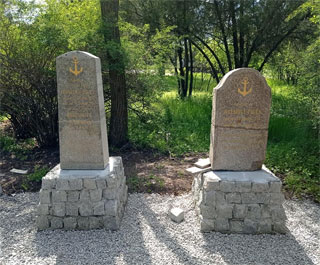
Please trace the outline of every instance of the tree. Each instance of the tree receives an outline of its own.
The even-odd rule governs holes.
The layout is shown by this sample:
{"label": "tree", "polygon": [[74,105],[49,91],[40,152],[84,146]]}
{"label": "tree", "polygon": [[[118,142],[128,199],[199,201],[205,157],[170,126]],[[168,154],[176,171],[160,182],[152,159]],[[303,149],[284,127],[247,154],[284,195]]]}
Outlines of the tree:
{"label": "tree", "polygon": [[126,85],[125,72],[125,68],[121,46],[118,22],[119,0],[100,0],[102,23],[102,30],[106,44],[106,56],[109,68],[109,80],[111,92],[111,111],[110,124],[109,137],[111,145],[119,147],[125,144],[128,140],[128,109]]}

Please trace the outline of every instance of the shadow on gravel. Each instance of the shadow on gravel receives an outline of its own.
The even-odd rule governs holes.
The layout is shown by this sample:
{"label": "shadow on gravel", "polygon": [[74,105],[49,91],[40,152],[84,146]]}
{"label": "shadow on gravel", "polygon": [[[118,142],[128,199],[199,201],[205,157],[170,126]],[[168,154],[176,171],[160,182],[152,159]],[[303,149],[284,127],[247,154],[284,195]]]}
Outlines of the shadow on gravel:
{"label": "shadow on gravel", "polygon": [[[3,209],[2,214],[6,217],[4,223],[0,223],[1,239],[9,241],[2,250],[5,260],[18,263],[39,264],[122,264],[136,265],[145,264],[215,264],[219,263],[234,264],[308,264],[313,264],[304,249],[292,235],[226,235],[218,233],[212,233],[200,234],[198,228],[194,222],[194,214],[192,210],[186,214],[186,221],[180,224],[167,222],[166,211],[167,201],[163,202],[161,213],[155,212],[150,206],[150,202],[146,197],[138,195],[134,200],[129,198],[127,209],[119,231],[111,232],[103,230],[81,231],[49,231],[35,232],[35,200],[28,202],[11,200],[13,206],[10,212]],[[15,231],[10,227],[10,223],[15,227]],[[14,251],[16,256],[11,256]]]}

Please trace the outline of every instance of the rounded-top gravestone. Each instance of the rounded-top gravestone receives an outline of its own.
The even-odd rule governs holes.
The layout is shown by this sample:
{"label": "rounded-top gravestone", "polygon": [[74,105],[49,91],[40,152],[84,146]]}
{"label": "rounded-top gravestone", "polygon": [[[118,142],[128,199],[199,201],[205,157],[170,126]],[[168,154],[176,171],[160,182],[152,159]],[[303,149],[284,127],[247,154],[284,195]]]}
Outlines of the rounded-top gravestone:
{"label": "rounded-top gravestone", "polygon": [[74,51],[63,54],[56,59],[58,95],[59,121],[60,162],[61,164],[61,169],[103,169],[107,166],[109,159],[107,136],[102,80],[100,59],[92,54],[80,51]]}
{"label": "rounded-top gravestone", "polygon": [[248,171],[261,169],[265,156],[268,134],[268,129],[271,101],[271,91],[264,77],[256,70],[248,68],[241,68],[228,72],[214,89],[213,96],[210,154],[210,159],[212,170],[227,170]]}

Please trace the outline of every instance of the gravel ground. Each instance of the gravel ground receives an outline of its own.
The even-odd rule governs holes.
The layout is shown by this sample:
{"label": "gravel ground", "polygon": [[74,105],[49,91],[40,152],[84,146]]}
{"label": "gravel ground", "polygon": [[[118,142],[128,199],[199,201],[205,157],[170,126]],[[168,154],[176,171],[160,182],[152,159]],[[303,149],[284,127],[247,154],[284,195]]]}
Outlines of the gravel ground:
{"label": "gravel ground", "polygon": [[[228,235],[217,233],[200,233],[192,206],[191,194],[187,194],[176,197],[168,196],[137,194],[131,194],[120,231],[116,232],[110,232],[102,230],[86,231],[47,231],[37,232],[35,227],[36,207],[38,200],[38,193],[27,193],[14,196],[0,196],[0,264],[135,264],[163,264],[167,265],[176,264],[297,264],[320,264],[320,206],[307,201],[286,201],[285,206],[290,234],[286,235]],[[179,206],[186,210],[185,221],[180,224],[174,223],[168,219],[167,214],[170,206]]]}

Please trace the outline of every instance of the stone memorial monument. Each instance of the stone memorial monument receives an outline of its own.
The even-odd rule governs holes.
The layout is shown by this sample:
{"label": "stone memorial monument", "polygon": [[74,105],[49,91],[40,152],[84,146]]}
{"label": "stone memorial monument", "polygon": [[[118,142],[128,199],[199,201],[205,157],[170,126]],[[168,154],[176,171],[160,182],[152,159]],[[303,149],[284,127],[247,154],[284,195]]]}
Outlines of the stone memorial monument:
{"label": "stone memorial monument", "polygon": [[248,68],[239,68],[226,74],[214,90],[213,94],[211,136],[209,159],[205,169],[192,168],[190,171],[198,174],[193,183],[193,190],[196,206],[196,210],[199,217],[202,231],[212,231],[255,234],[262,233],[286,232],[285,221],[286,217],[282,205],[284,197],[281,191],[282,182],[263,165],[266,150],[271,100],[271,91],[264,78],[258,71]]}
{"label": "stone memorial monument", "polygon": [[59,121],[60,164],[51,170],[42,180],[42,187],[40,191],[40,203],[38,209],[37,225],[39,230],[48,229],[64,229],[68,230],[79,229],[91,229],[104,228],[114,230],[118,229],[124,212],[124,208],[127,200],[127,189],[121,157],[109,157],[101,72],[100,58],[88,53],[79,51],[72,51],[57,57],[56,63],[57,73]]}

